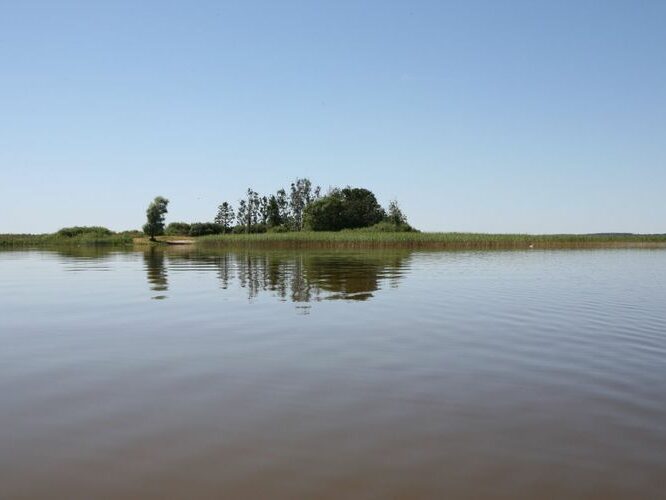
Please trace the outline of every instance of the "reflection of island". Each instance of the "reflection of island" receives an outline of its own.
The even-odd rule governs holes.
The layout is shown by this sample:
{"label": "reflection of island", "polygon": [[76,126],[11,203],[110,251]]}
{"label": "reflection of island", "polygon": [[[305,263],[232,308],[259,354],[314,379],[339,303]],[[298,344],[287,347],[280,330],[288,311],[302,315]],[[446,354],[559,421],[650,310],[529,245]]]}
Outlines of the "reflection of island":
{"label": "reflection of island", "polygon": [[[164,252],[153,247],[143,253],[144,263],[148,282],[151,286],[151,290],[159,292],[167,291],[168,289],[167,272],[165,264],[165,256]],[[161,294],[152,298],[156,299],[163,299],[167,297]]]}
{"label": "reflection of island", "polygon": [[[412,252],[406,251],[328,251],[322,250],[300,251],[199,251],[193,248],[170,248],[152,247],[138,254],[143,258],[144,269],[151,291],[159,293],[153,299],[165,299],[168,286],[168,270],[179,272],[195,271],[216,274],[222,289],[232,289],[237,286],[243,290],[251,301],[263,293],[271,294],[280,300],[297,303],[299,308],[307,312],[309,303],[322,300],[343,300],[364,301],[369,299],[383,287],[397,287]],[[104,262],[113,260],[116,254],[131,254],[136,256],[137,252],[96,248],[78,249],[57,249],[58,253],[67,257],[68,262],[85,263],[87,269],[91,261]]]}
{"label": "reflection of island", "polygon": [[48,248],[46,250],[68,258],[68,261],[75,262],[96,261],[100,262],[106,260],[116,254],[121,253],[125,253],[126,251],[115,249],[117,248],[106,246],[60,246],[62,247]]}
{"label": "reflection of island", "polygon": [[306,278],[323,290],[330,293],[326,299],[367,300],[373,296],[372,292],[378,290],[382,282],[386,282],[391,286],[397,286],[406,255],[392,253],[388,254],[370,254],[351,256],[338,255],[328,256],[313,256],[305,262]]}
{"label": "reflection of island", "polygon": [[246,290],[250,300],[256,297],[262,292],[268,292],[285,301],[304,303],[321,300],[367,300],[384,284],[392,287],[397,285],[410,253],[406,251],[333,252],[319,251],[275,252],[228,252],[216,255],[208,253],[186,252],[180,251],[169,255],[174,260],[187,260],[191,267],[216,267],[222,288],[227,289],[235,279],[240,287]]}

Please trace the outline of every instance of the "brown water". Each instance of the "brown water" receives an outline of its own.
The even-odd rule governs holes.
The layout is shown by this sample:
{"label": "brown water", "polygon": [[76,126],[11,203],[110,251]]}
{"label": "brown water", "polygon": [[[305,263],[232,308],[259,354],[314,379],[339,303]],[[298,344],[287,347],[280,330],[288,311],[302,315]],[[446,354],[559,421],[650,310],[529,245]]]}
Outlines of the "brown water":
{"label": "brown water", "polygon": [[637,250],[467,253],[339,252],[198,253],[182,249],[169,253],[66,251],[0,252],[0,498],[272,499],[593,498],[664,498],[666,490],[666,251]]}

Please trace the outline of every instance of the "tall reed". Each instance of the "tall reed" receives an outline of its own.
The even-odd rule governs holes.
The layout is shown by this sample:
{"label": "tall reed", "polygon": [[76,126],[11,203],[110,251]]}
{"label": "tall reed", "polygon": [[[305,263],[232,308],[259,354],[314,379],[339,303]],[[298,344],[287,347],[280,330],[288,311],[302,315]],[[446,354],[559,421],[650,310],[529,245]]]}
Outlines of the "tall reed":
{"label": "tall reed", "polygon": [[25,247],[35,247],[52,245],[57,246],[98,246],[105,245],[120,246],[131,245],[133,241],[131,235],[125,234],[107,234],[86,233],[73,236],[66,236],[57,234],[0,234],[0,248]]}
{"label": "tall reed", "polygon": [[398,232],[394,233],[364,231],[343,231],[339,232],[307,232],[217,235],[198,238],[195,243],[202,248],[213,247],[296,248],[404,248],[481,250],[504,249],[629,248],[666,248],[666,235],[591,234],[587,235],[564,234],[552,235],[461,233]]}

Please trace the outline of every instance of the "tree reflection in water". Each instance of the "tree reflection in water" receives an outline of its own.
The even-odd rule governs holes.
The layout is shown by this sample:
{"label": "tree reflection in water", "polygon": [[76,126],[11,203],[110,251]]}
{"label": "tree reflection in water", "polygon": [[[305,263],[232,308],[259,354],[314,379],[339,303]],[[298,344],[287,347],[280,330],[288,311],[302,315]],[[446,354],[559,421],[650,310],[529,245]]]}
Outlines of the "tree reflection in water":
{"label": "tree reflection in water", "polygon": [[[165,263],[165,252],[152,246],[151,248],[143,253],[144,265],[146,271],[147,279],[150,285],[151,290],[158,292],[163,292],[168,290],[167,271]],[[167,298],[167,296],[163,294],[159,294],[151,298],[159,300]]]}
{"label": "tree reflection in water", "polygon": [[140,253],[150,290],[158,293],[153,299],[164,299],[169,286],[168,271],[182,271],[215,272],[221,289],[226,290],[237,286],[245,291],[249,300],[255,299],[262,293],[268,293],[282,301],[295,303],[300,310],[306,313],[310,303],[322,300],[344,300],[363,301],[371,299],[382,287],[397,287],[410,259],[411,251],[327,251],[323,250],[299,251],[199,251],[193,248],[152,247],[140,252],[98,248],[83,249],[59,248],[54,250],[72,262],[95,261],[102,262],[115,256],[134,256]]}
{"label": "tree reflection in water", "polygon": [[252,300],[264,292],[270,293],[283,301],[289,301],[304,306],[309,303],[322,300],[352,300],[363,301],[372,298],[374,293],[383,286],[397,287],[410,255],[408,251],[376,251],[332,252],[321,251],[227,252],[218,254],[178,251],[168,256],[175,261],[187,261],[190,267],[216,267],[222,289],[227,289],[234,281],[247,292],[248,299]]}

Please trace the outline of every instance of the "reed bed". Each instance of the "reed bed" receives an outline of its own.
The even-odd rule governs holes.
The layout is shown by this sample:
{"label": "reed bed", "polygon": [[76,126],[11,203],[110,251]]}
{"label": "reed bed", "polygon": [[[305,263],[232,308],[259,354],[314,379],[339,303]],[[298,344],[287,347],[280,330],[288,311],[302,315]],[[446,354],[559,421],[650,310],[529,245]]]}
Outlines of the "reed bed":
{"label": "reed bed", "polygon": [[[567,234],[545,235],[513,234],[455,233],[405,232],[380,232],[351,230],[336,232],[303,232],[213,235],[187,239],[193,241],[197,248],[206,249],[222,248],[293,249],[420,249],[475,250],[546,249],[623,248],[666,248],[666,234],[652,235],[608,234]],[[0,248],[55,246],[129,246],[143,242],[132,234],[123,233],[104,235],[90,233],[69,237],[56,234],[0,234]],[[165,244],[169,238],[163,236],[160,243]]]}
{"label": "reed bed", "polygon": [[402,232],[391,233],[364,231],[343,231],[339,232],[309,232],[217,235],[200,237],[195,240],[196,245],[203,248],[227,247],[278,248],[396,248],[419,249],[484,250],[518,249],[635,248],[666,248],[666,235],[632,235],[602,234],[580,235],[569,234],[547,235],[512,234],[452,233]]}
{"label": "reed bed", "polygon": [[104,235],[89,233],[70,237],[57,234],[0,234],[0,248],[29,247],[54,246],[119,246],[132,245],[132,239],[131,235],[123,234],[116,234]]}

